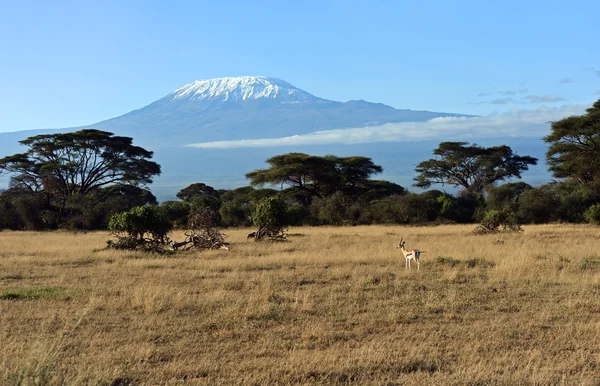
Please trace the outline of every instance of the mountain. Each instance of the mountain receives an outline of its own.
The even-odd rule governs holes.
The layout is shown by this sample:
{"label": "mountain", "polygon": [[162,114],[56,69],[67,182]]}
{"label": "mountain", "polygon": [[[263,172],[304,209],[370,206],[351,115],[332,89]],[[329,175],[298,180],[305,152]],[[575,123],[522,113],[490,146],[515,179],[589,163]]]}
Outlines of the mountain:
{"label": "mountain", "polygon": [[273,138],[308,133],[321,130],[369,126],[393,122],[423,121],[442,116],[455,116],[460,114],[439,113],[426,111],[399,110],[386,105],[361,101],[338,102],[317,97],[282,80],[268,77],[247,77],[223,78],[195,81],[144,107],[115,118],[93,124],[92,127],[133,136],[150,133],[157,144],[163,143],[166,138],[172,143],[181,144],[197,142],[239,139]]}
{"label": "mountain", "polygon": [[[117,117],[86,126],[62,129],[0,133],[0,158],[23,150],[16,142],[29,136],[50,132],[62,132],[93,128],[133,137],[135,143],[155,152],[155,160],[162,165],[163,173],[150,188],[161,199],[173,198],[177,191],[191,183],[201,181],[218,188],[231,188],[248,184],[243,175],[255,169],[265,167],[264,161],[273,155],[296,151],[319,155],[332,154],[341,156],[358,155],[368,156],[385,168],[381,178],[406,185],[410,184],[416,160],[426,159],[439,142],[415,144],[398,151],[400,145],[396,143],[353,145],[290,146],[273,148],[211,149],[188,148],[183,145],[193,143],[245,139],[277,138],[331,129],[356,128],[399,122],[422,122],[439,117],[457,116],[469,117],[463,114],[397,109],[387,105],[360,100],[341,102],[320,98],[277,78],[246,76],[199,80],[183,86],[162,98],[146,106]],[[0,176],[0,188],[6,187],[7,177]]]}

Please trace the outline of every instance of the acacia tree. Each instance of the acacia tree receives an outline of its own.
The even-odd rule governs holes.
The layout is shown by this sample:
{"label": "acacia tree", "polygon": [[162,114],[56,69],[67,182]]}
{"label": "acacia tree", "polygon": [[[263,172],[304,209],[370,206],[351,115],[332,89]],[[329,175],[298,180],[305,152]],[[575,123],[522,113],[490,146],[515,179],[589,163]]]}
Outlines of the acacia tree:
{"label": "acacia tree", "polygon": [[314,197],[323,198],[339,190],[353,191],[356,185],[361,182],[367,181],[370,176],[382,172],[381,166],[374,164],[370,158],[364,157],[338,157],[330,155],[324,157],[307,155],[303,153],[288,153],[270,158],[266,162],[271,165],[268,169],[260,169],[246,174],[246,178],[250,178],[252,186],[277,185],[288,185],[300,202],[308,206]]}
{"label": "acacia tree", "polygon": [[176,195],[176,197],[184,201],[190,201],[196,197],[201,196],[205,196],[218,197],[218,192],[214,188],[203,183],[194,183],[180,190]]}
{"label": "acacia tree", "polygon": [[550,145],[546,155],[549,169],[556,178],[573,178],[581,182],[587,183],[600,180],[600,99],[584,114],[579,116],[571,116],[555,122],[551,123],[551,133],[544,137],[544,141]]}
{"label": "acacia tree", "polygon": [[466,193],[474,195],[481,194],[486,187],[497,181],[501,181],[513,177],[521,178],[521,172],[528,169],[529,165],[537,165],[537,159],[529,156],[519,156],[513,153],[512,149],[505,145],[486,148],[474,144],[469,146],[467,142],[442,142],[433,153],[439,158],[426,160],[418,164],[415,170],[419,174],[413,179],[417,182],[413,185],[422,188],[428,188],[434,184],[446,184],[463,188]]}
{"label": "acacia tree", "polygon": [[176,197],[190,204],[194,207],[207,207],[214,211],[218,212],[221,204],[219,197],[219,192],[212,187],[203,183],[194,183],[180,190],[176,195]]}
{"label": "acacia tree", "polygon": [[57,200],[60,208],[58,218],[69,196],[85,196],[102,188],[121,185],[142,186],[152,182],[152,177],[160,173],[160,166],[151,160],[153,153],[132,144],[132,138],[116,136],[112,133],[98,130],[88,129],[70,133],[37,135],[19,142],[29,148],[26,152],[12,155],[0,159],[0,172],[12,173],[11,184],[13,188],[31,192],[43,192],[47,198],[47,204],[50,205],[51,198]]}

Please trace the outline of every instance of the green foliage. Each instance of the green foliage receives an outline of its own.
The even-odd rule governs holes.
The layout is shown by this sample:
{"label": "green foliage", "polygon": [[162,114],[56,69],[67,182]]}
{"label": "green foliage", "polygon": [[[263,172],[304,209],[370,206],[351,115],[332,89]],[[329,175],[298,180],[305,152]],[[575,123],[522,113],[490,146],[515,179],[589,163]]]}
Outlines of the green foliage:
{"label": "green foliage", "polygon": [[495,187],[491,186],[486,189],[486,205],[488,209],[502,210],[506,209],[517,210],[519,197],[525,191],[532,189],[531,186],[523,182],[518,182],[516,183],[508,183]]}
{"label": "green foliage", "polygon": [[250,225],[251,223],[250,219],[249,219],[252,208],[249,204],[245,204],[238,201],[229,201],[222,204],[219,213],[223,223],[228,226],[233,226],[237,227]]}
{"label": "green foliage", "polygon": [[166,217],[173,223],[175,227],[180,228],[184,227],[187,225],[189,213],[190,213],[191,207],[189,203],[181,201],[165,201],[160,205]]}
{"label": "green foliage", "polygon": [[573,179],[567,179],[567,180],[552,184],[543,188],[551,189],[558,201],[557,207],[555,210],[555,215],[556,219],[565,222],[571,222],[576,223],[585,222],[584,212],[592,205],[600,202],[600,190],[595,183],[587,182],[583,182]]}
{"label": "green foliage", "polygon": [[514,212],[506,210],[489,210],[484,213],[480,228],[481,233],[491,232],[508,231],[520,231],[521,229],[520,225]]}
{"label": "green foliage", "polygon": [[125,233],[129,238],[143,242],[145,235],[150,235],[152,240],[159,240],[164,241],[171,230],[173,226],[171,222],[162,209],[157,206],[146,205],[132,208],[128,211],[111,216],[109,223],[109,230],[115,233]]}
{"label": "green foliage", "polygon": [[68,290],[68,288],[62,287],[41,287],[39,288],[34,288],[15,290],[11,290],[3,291],[0,295],[0,300],[30,300],[42,298],[47,298],[56,297],[65,294]]}
{"label": "green foliage", "polygon": [[209,196],[214,199],[218,198],[219,194],[214,188],[203,183],[194,183],[180,190],[176,195],[176,197],[184,201],[190,201],[197,197],[205,196]]}
{"label": "green foliage", "polygon": [[110,217],[114,214],[126,211],[136,206],[151,205],[156,205],[157,201],[155,196],[149,191],[135,186],[123,186],[116,185],[105,188],[97,189],[86,195],[76,195],[68,197],[65,202],[63,227],[74,229],[107,229]]}
{"label": "green foliage", "polygon": [[307,155],[302,153],[289,153],[270,158],[266,162],[270,164],[271,168],[256,170],[246,174],[246,178],[251,179],[251,186],[277,185],[288,185],[291,189],[288,194],[307,207],[315,197],[323,198],[339,191],[351,196],[356,196],[361,190],[359,184],[367,181],[371,175],[381,173],[383,169],[379,166],[374,164],[370,158],[364,157],[338,157],[330,155],[324,157]]}
{"label": "green foliage", "polygon": [[368,203],[376,200],[395,195],[403,195],[407,193],[405,188],[395,183],[383,180],[367,180],[356,184],[358,200],[363,203]]}
{"label": "green foliage", "polygon": [[529,165],[537,165],[537,159],[529,156],[519,156],[513,153],[512,149],[505,145],[486,148],[475,145],[469,145],[465,142],[442,142],[434,152],[438,158],[425,161],[418,164],[415,170],[419,174],[415,179],[415,186],[422,188],[428,188],[434,184],[447,184],[458,187],[462,187],[467,193],[474,195],[481,194],[486,187],[497,181],[501,181],[513,177],[521,178],[521,172],[528,169]]}
{"label": "green foliage", "polygon": [[253,224],[258,227],[281,228],[289,225],[288,207],[286,203],[278,197],[268,197],[262,199],[255,203],[255,207],[251,217]]}
{"label": "green foliage", "polygon": [[555,217],[557,209],[560,203],[552,186],[546,186],[548,185],[537,188],[524,190],[518,197],[518,203],[516,213],[520,222],[525,224],[546,223],[552,221]]}
{"label": "green foliage", "polygon": [[363,213],[359,223],[398,224],[420,224],[428,222],[430,217],[435,212],[432,201],[419,195],[413,193],[409,193],[404,195],[396,195],[385,198],[372,203]]}
{"label": "green foliage", "polygon": [[[83,200],[71,197],[94,195],[106,188],[121,185],[135,188],[152,182],[152,177],[160,173],[160,166],[151,160],[153,153],[142,148],[132,145],[132,138],[116,136],[108,132],[91,129],[68,133],[39,135],[27,138],[19,143],[28,147],[28,151],[0,159],[0,170],[11,174],[11,188],[32,194],[40,194],[44,196],[43,209],[37,208],[38,216],[44,219],[43,226],[47,228],[63,226],[63,218],[74,211],[81,216]],[[85,210],[104,201],[106,197],[100,199],[90,199],[85,204]],[[77,224],[86,224],[85,220],[73,221]],[[26,213],[25,206],[31,206],[29,202],[21,205]],[[27,218],[32,219],[31,214],[26,214]]]}
{"label": "green foliage", "polygon": [[591,182],[600,180],[600,99],[587,110],[586,114],[578,116],[572,116],[551,123],[551,133],[547,136],[543,140],[550,145],[546,155],[548,165],[555,178],[572,178],[582,182]]}
{"label": "green foliage", "polygon": [[278,196],[264,198],[255,203],[255,207],[251,218],[254,224],[258,228],[255,234],[255,241],[263,240],[267,239],[273,241],[287,241],[286,231],[291,219],[287,204]]}
{"label": "green foliage", "polygon": [[19,215],[14,205],[11,201],[5,199],[4,200],[0,194],[0,231],[4,229],[8,229],[15,230],[22,229],[24,226]]}
{"label": "green foliage", "polygon": [[34,191],[41,190],[51,190],[62,196],[74,194],[86,194],[97,188],[114,184],[128,184],[135,185],[151,183],[154,175],[160,174],[160,166],[149,160],[154,154],[140,147],[133,146],[131,138],[114,136],[112,133],[90,129],[70,133],[37,135],[20,141],[21,144],[29,147],[29,151],[0,159],[0,169],[16,174],[12,180],[14,185]]}
{"label": "green foliage", "polygon": [[584,212],[584,216],[587,221],[592,224],[596,225],[600,225],[600,203],[591,206]]}
{"label": "green foliage", "polygon": [[355,224],[361,213],[360,205],[356,203],[348,202],[348,199],[341,191],[324,198],[317,198],[313,200],[310,209],[313,217],[320,225],[336,225]]}
{"label": "green foliage", "polygon": [[42,230],[46,228],[54,228],[51,218],[52,217],[45,208],[44,198],[40,193],[22,192],[22,195],[15,197],[12,201],[25,230]]}

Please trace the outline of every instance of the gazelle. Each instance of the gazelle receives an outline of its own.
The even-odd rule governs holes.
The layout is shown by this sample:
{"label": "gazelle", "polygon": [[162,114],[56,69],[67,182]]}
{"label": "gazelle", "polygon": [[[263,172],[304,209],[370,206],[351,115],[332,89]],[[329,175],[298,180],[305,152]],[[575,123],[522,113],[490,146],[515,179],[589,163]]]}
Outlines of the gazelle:
{"label": "gazelle", "polygon": [[420,257],[421,251],[417,249],[407,250],[404,249],[405,241],[401,240],[399,244],[398,243],[397,249],[401,249],[401,251],[403,254],[406,260],[405,267],[405,269],[409,269],[412,270],[410,263],[410,262],[413,258],[417,263],[418,271],[420,271]]}

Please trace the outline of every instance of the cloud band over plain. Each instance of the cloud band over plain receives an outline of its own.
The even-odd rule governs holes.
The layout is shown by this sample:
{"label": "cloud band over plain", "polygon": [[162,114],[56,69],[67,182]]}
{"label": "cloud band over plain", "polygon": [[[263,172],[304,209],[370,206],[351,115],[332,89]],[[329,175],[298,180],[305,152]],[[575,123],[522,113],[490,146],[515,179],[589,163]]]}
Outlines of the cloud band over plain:
{"label": "cloud band over plain", "polygon": [[532,110],[512,110],[502,114],[476,117],[445,117],[437,118],[424,122],[389,123],[378,126],[317,131],[312,133],[277,138],[230,140],[189,144],[188,147],[211,149],[279,147],[288,146],[338,144],[355,144],[381,142],[403,142],[435,139],[469,141],[473,139],[508,137],[540,137],[549,133],[550,122],[562,119],[568,116],[581,114],[585,112],[586,106],[576,105],[569,105],[558,108],[543,108]]}

